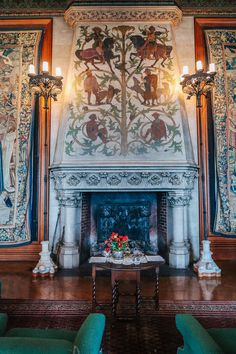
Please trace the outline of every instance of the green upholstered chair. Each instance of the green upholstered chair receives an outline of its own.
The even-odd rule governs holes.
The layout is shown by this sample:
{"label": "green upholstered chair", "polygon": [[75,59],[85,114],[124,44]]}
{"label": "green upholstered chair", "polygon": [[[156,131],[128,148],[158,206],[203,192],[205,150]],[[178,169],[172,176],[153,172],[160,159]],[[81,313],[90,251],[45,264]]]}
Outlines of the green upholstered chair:
{"label": "green upholstered chair", "polygon": [[105,316],[102,314],[91,314],[87,317],[78,331],[73,331],[62,329],[43,329],[21,328],[14,328],[6,332],[8,317],[7,315],[2,313],[0,316],[0,354],[60,354],[96,354],[100,353],[101,344],[105,326]]}
{"label": "green upholstered chair", "polygon": [[236,354],[236,328],[215,328],[205,329],[192,315],[188,314],[176,314],[176,324],[177,328],[183,337],[184,343],[183,347],[178,348],[177,353],[181,354]]}

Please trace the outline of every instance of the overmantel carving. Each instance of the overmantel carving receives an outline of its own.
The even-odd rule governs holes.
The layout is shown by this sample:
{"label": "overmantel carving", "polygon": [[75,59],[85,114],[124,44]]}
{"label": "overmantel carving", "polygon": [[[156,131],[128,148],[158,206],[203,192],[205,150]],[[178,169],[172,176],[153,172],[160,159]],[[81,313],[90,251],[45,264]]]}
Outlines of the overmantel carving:
{"label": "overmantel carving", "polygon": [[107,171],[95,169],[89,169],[85,171],[81,171],[75,168],[62,168],[52,169],[51,176],[54,180],[56,190],[100,191],[103,190],[109,191],[116,190],[122,191],[133,190],[154,190],[156,191],[177,189],[178,190],[186,189],[189,190],[193,189],[195,180],[198,174],[196,168],[192,167],[193,168],[183,170],[179,169],[167,170],[163,169],[155,170],[149,170],[143,171],[139,169],[133,170],[126,169],[107,170]]}
{"label": "overmantel carving", "polygon": [[127,21],[128,22],[141,22],[145,21],[146,23],[155,22],[161,22],[170,23],[176,27],[181,21],[182,17],[182,11],[176,6],[136,6],[138,7],[130,6],[112,6],[108,7],[94,6],[90,7],[86,6],[71,6],[65,13],[65,20],[72,28],[83,22],[119,22]]}

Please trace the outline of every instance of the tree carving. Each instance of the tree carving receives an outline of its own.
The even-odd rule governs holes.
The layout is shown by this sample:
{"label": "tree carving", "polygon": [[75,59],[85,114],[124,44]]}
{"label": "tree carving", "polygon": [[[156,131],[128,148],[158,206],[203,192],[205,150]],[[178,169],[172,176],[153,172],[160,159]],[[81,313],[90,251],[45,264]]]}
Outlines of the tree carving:
{"label": "tree carving", "polygon": [[106,157],[144,155],[154,151],[158,152],[173,151],[173,153],[182,151],[182,143],[180,125],[176,121],[175,116],[178,110],[176,103],[174,72],[172,54],[168,29],[163,26],[122,26],[113,27],[103,26],[99,27],[81,26],[75,53],[73,86],[76,98],[70,106],[69,125],[66,138],[66,154],[73,156],[78,144],[81,155],[98,155]]}

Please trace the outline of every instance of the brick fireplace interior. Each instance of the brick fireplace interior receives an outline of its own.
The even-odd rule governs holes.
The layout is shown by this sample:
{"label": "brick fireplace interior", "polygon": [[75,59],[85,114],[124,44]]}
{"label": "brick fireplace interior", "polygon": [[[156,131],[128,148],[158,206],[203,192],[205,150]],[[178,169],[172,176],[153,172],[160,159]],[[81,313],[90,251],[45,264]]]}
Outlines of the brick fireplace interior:
{"label": "brick fireplace interior", "polygon": [[149,248],[153,253],[165,255],[167,248],[167,215],[166,192],[84,192],[82,195],[82,209],[81,220],[80,263],[85,262],[93,252],[98,250],[98,245],[102,245],[105,239],[107,239],[112,231],[118,232],[121,234],[127,234],[130,240],[136,241],[144,247]]}

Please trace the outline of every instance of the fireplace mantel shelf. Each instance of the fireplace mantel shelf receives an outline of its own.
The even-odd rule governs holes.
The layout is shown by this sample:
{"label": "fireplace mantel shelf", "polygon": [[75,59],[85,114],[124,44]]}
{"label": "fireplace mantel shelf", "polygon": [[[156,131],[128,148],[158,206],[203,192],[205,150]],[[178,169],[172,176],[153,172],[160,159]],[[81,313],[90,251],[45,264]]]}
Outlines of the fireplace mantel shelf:
{"label": "fireplace mantel shelf", "polygon": [[192,190],[194,186],[194,181],[198,173],[198,168],[193,165],[183,166],[162,166],[149,167],[145,166],[141,167],[114,167],[110,168],[106,167],[82,167],[78,166],[74,167],[69,166],[51,167],[51,178],[54,179],[55,184],[55,188],[58,192],[64,190],[77,190],[82,192],[89,191],[143,191],[141,190],[150,191]]}

